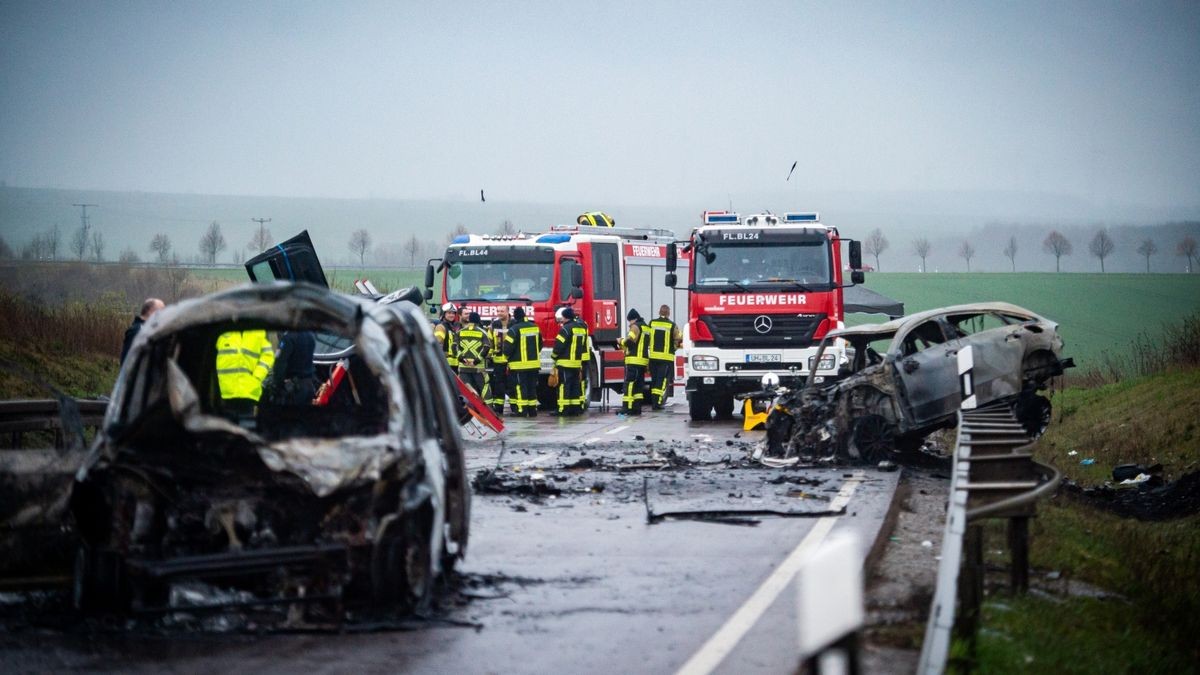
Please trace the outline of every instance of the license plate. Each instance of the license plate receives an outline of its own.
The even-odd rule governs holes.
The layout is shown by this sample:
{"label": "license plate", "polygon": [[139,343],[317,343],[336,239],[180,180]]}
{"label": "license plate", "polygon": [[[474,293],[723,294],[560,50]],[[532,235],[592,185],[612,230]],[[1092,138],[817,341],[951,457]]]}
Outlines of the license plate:
{"label": "license plate", "polygon": [[781,363],[782,361],[781,354],[748,354],[746,357],[746,363]]}

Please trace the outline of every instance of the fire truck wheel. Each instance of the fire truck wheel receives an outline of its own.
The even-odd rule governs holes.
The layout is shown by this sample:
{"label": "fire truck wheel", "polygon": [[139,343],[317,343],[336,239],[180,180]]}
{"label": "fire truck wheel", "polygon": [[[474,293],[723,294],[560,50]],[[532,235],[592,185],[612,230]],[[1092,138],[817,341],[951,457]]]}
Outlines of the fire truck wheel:
{"label": "fire truck wheel", "polygon": [[711,419],[711,414],[713,407],[712,400],[706,395],[697,392],[693,392],[688,395],[689,416],[694,421],[707,421]]}

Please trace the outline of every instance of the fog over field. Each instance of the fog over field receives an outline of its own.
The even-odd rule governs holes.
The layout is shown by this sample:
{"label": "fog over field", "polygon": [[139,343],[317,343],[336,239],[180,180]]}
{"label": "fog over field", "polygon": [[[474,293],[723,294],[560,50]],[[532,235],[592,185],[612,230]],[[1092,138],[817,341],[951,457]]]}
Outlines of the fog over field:
{"label": "fog over field", "polygon": [[[384,2],[52,3],[14,0],[0,6],[0,235],[16,253],[56,224],[65,242],[78,226],[84,202],[112,260],[127,249],[145,258],[153,234],[167,233],[181,258],[195,257],[202,228],[217,220],[226,234],[225,263],[248,245],[252,218],[266,218],[276,239],[308,227],[327,259],[345,260],[350,231],[369,230],[377,262],[397,262],[407,238],[438,242],[456,225],[484,233],[506,220],[533,231],[593,209],[608,210],[621,224],[668,227],[683,235],[704,209],[821,211],[825,221],[858,238],[879,227],[892,243],[879,262],[884,270],[916,270],[912,239],[931,239],[930,271],[966,268],[954,249],[970,237],[978,250],[971,269],[1007,269],[1001,250],[1009,235],[1020,236],[1017,269],[1053,269],[1040,243],[1052,227],[1071,238],[1075,252],[1062,260],[1065,271],[1096,270],[1086,240],[1106,227],[1117,244],[1108,270],[1145,270],[1135,248],[1147,236],[1155,238],[1154,271],[1183,271],[1175,244],[1200,216],[1200,5],[1185,2],[1035,2],[950,4],[770,2],[749,6],[675,2],[602,3],[582,8],[551,3],[461,3],[448,7]],[[1124,228],[1158,226],[1148,234]]]}

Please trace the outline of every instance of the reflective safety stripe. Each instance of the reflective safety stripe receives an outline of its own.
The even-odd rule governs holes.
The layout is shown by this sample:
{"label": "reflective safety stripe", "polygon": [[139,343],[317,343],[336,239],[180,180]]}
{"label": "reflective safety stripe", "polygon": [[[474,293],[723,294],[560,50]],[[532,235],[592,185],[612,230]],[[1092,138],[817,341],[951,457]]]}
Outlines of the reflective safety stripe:
{"label": "reflective safety stripe", "polygon": [[443,351],[448,363],[453,367],[459,366],[456,334],[452,328],[444,321],[438,323],[434,330],[435,334],[440,340],[442,344]]}
{"label": "reflective safety stripe", "polygon": [[[525,320],[512,326],[506,339],[508,343],[516,342],[516,353],[509,363],[509,370],[532,370],[540,367],[540,332],[537,326]],[[512,337],[515,330],[517,337]]]}
{"label": "reflective safety stripe", "polygon": [[625,361],[627,365],[644,366],[649,365],[649,329],[643,326],[639,326],[636,337],[632,328],[626,337],[623,342],[625,350]]}
{"label": "reflective safety stripe", "polygon": [[491,361],[496,364],[506,364],[508,361],[503,351],[504,345],[504,339],[506,332],[504,329],[495,329],[490,332],[490,337],[492,345],[490,356]]}
{"label": "reflective safety stripe", "polygon": [[650,343],[648,355],[650,359],[674,361],[674,336],[676,325],[670,319],[658,318],[649,323]]}
{"label": "reflective safety stripe", "polygon": [[474,364],[468,367],[477,370],[481,370],[485,367],[484,358],[484,332],[470,324],[458,332],[458,358],[460,369],[464,367],[463,364],[465,360],[473,360]]}

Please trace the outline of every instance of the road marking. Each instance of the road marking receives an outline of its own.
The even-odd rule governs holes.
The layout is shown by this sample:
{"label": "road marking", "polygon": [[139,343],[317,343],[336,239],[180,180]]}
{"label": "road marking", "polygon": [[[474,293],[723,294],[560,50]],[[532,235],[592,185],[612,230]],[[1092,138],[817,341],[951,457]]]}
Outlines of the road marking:
{"label": "road marking", "polygon": [[[726,621],[676,673],[676,675],[706,675],[714,671],[733,650],[739,642],[761,618],[764,613],[790,584],[810,552],[821,544],[841,516],[825,516],[820,519],[790,554],[730,618]],[[857,472],[847,480],[830,504],[830,510],[840,510],[846,506],[858,486],[864,479],[862,472]]]}
{"label": "road marking", "polygon": [[600,442],[602,439],[599,437],[593,437],[587,440],[583,442],[585,443],[583,444],[588,445]]}
{"label": "road marking", "polygon": [[613,429],[603,432],[610,435],[621,431],[630,427],[632,425],[623,425]]}

